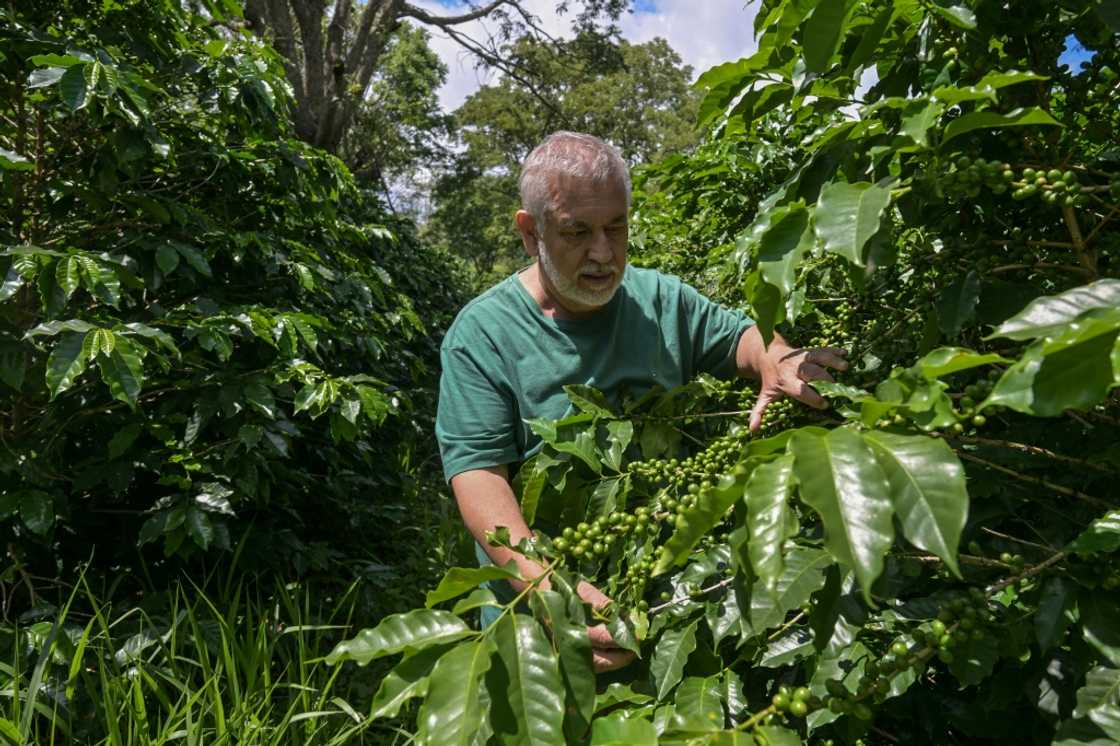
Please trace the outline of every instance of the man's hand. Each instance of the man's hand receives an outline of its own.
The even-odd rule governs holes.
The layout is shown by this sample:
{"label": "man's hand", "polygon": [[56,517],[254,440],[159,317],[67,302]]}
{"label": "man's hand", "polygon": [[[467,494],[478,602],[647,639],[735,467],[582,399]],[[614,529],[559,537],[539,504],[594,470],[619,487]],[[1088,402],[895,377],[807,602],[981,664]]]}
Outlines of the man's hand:
{"label": "man's hand", "polygon": [[764,412],[771,403],[787,395],[816,409],[825,409],[828,405],[825,399],[808,384],[813,380],[834,381],[827,368],[844,372],[848,367],[845,350],[831,347],[806,349],[792,347],[776,333],[769,347],[765,346],[756,327],[750,327],[741,338],[737,355],[737,361],[740,372],[760,380],[761,385],[758,398],[750,416],[749,426],[752,433],[757,433],[761,427]]}
{"label": "man's hand", "polygon": [[[602,673],[619,669],[631,663],[635,657],[635,653],[618,647],[604,624],[588,625],[588,634],[592,647],[592,660],[595,673]],[[577,587],[577,593],[581,599],[598,611],[611,603],[611,599],[586,581],[581,581]]]}

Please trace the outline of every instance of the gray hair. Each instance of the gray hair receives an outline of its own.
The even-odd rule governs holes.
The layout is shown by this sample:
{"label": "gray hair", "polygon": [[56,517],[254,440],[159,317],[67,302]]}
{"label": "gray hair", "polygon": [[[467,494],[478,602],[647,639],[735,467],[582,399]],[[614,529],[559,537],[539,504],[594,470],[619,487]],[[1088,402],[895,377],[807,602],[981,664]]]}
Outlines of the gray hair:
{"label": "gray hair", "polygon": [[588,178],[597,183],[604,184],[613,178],[620,178],[624,185],[628,208],[631,200],[631,182],[627,165],[617,150],[599,138],[592,135],[568,131],[558,131],[551,134],[530,153],[523,163],[519,180],[519,189],[522,206],[539,224],[543,222],[546,212],[553,208],[551,188],[551,178],[557,173],[579,178]]}

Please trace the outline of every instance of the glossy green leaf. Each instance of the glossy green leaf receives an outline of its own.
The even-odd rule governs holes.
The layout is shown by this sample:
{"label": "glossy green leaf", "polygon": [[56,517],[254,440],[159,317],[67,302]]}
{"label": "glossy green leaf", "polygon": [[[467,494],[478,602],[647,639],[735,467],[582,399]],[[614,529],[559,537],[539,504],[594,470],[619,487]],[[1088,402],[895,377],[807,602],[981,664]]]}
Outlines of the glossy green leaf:
{"label": "glossy green leaf", "polygon": [[39,336],[53,336],[63,332],[70,332],[85,333],[95,328],[94,325],[84,321],[74,319],[63,321],[54,321],[42,323],[26,332],[22,338],[29,339]]}
{"label": "glossy green leaf", "polygon": [[796,204],[788,213],[772,224],[759,241],[756,257],[758,269],[764,281],[779,289],[783,299],[794,291],[796,269],[804,256],[811,250],[813,243],[813,233],[810,226],[808,209]]}
{"label": "glossy green leaf", "polygon": [[[596,704],[596,679],[592,663],[592,650],[586,627],[582,602],[570,587],[566,598],[561,592],[554,590],[542,590],[532,594],[530,601],[531,607],[551,632],[553,648],[558,657],[568,703],[578,718],[576,730],[581,732],[591,720]],[[553,587],[564,587],[558,581]]]}
{"label": "glossy green leaf", "polygon": [[579,384],[566,384],[562,387],[577,411],[597,416],[614,417],[613,408],[602,392],[590,386]]}
{"label": "glossy green leaf", "polygon": [[0,148],[0,170],[9,171],[28,171],[35,169],[35,164],[29,159],[13,151],[4,148]]}
{"label": "glossy green leaf", "polygon": [[942,146],[959,136],[979,129],[1000,129],[1014,127],[1036,125],[1060,126],[1059,122],[1042,109],[1035,107],[1023,109],[1017,109],[1007,114],[1003,114],[991,111],[984,111],[968,113],[951,122],[945,129]]}
{"label": "glossy green leaf", "polygon": [[825,251],[838,254],[857,267],[864,267],[863,250],[869,239],[879,230],[884,212],[891,203],[890,189],[866,182],[853,183],[831,182],[821,190],[815,213],[815,230],[818,241]]}
{"label": "glossy green leaf", "polygon": [[884,554],[893,542],[892,505],[888,481],[871,450],[858,433],[846,428],[837,428],[824,437],[797,431],[789,443],[795,458],[795,474],[802,499],[820,514],[824,525],[826,546],[837,561],[853,570],[867,602],[871,604],[870,587],[882,571]]}
{"label": "glossy green leaf", "polygon": [[458,640],[477,634],[462,619],[449,612],[440,610],[418,609],[406,613],[389,615],[374,628],[362,630],[353,638],[338,643],[326,657],[327,664],[334,664],[351,659],[363,666],[376,659],[408,650],[417,650]]}
{"label": "glossy green leaf", "polygon": [[459,600],[452,608],[452,613],[458,616],[460,616],[469,611],[486,606],[500,607],[502,605],[497,599],[494,593],[486,588],[478,588],[467,596]]}
{"label": "glossy green leaf", "polygon": [[55,520],[54,502],[51,495],[40,490],[24,490],[19,493],[19,510],[21,521],[34,533],[41,536],[46,535],[54,524]]}
{"label": "glossy green leaf", "polygon": [[968,349],[955,347],[942,347],[928,353],[915,364],[915,368],[925,377],[929,379],[942,378],[953,373],[989,364],[1009,362],[1006,358],[996,354],[980,354]]}
{"label": "glossy green leaf", "polygon": [[960,87],[950,86],[937,87],[932,94],[939,100],[949,105],[954,106],[967,101],[988,100],[995,103],[998,96],[997,91],[1001,88],[1025,82],[1042,81],[1049,78],[1030,72],[1023,72],[1015,70],[990,72],[973,85]]}
{"label": "glossy green leaf", "polygon": [[673,727],[683,730],[698,731],[719,729],[725,726],[722,696],[721,676],[702,677],[690,676],[680,682],[674,700],[674,716],[672,722]]}
{"label": "glossy green leaf", "polygon": [[906,108],[902,117],[900,131],[918,144],[924,146],[929,146],[928,132],[940,119],[944,111],[944,105],[938,101],[922,100],[917,100]]}
{"label": "glossy green leaf", "polygon": [[1076,718],[1087,717],[1112,738],[1120,743],[1120,668],[1097,666],[1086,673],[1085,684],[1077,693],[1077,705],[1073,713]]}
{"label": "glossy green leaf", "polygon": [[438,646],[428,648],[403,658],[382,680],[371,704],[370,719],[391,718],[396,717],[401,707],[408,701],[417,697],[424,697],[428,691],[431,672],[439,658],[448,650],[444,647]]}
{"label": "glossy green leaf", "polygon": [[102,379],[108,386],[113,398],[135,407],[144,382],[143,365],[140,349],[125,337],[114,337],[114,344],[111,354],[98,356],[97,360]]}
{"label": "glossy green leaf", "polygon": [[496,643],[498,660],[493,663],[491,673],[502,670],[506,686],[501,693],[502,703],[493,702],[492,707],[499,708],[498,713],[507,709],[513,716],[506,722],[492,713],[491,718],[497,739],[502,743],[535,746],[544,746],[563,742],[562,727],[564,712],[564,689],[559,670],[559,660],[539,622],[531,616],[520,614],[507,614],[497,622],[493,635]]}
{"label": "glossy green leaf", "polygon": [[808,629],[801,627],[796,627],[775,640],[767,640],[762,656],[758,660],[758,666],[766,668],[780,668],[816,654],[816,649],[813,640],[813,635]]}
{"label": "glossy green leaf", "polygon": [[696,632],[698,621],[693,621],[686,626],[667,629],[662,635],[654,651],[650,664],[650,670],[655,686],[655,693],[658,700],[664,702],[672,690],[681,680],[685,664],[696,647]]}
{"label": "glossy green leaf", "polygon": [[75,380],[84,372],[89,361],[88,353],[84,345],[84,335],[80,333],[65,333],[52,350],[47,362],[46,377],[46,383],[52,398],[65,391],[72,386]]}
{"label": "glossy green leaf", "polygon": [[604,717],[596,719],[593,724],[591,746],[658,746],[658,735],[653,723],[639,716],[632,716],[623,710]]}
{"label": "glossy green leaf", "polygon": [[166,276],[171,275],[179,265],[180,261],[180,254],[171,244],[161,244],[156,251],[156,262],[161,272]]}
{"label": "glossy green leaf", "polygon": [[621,471],[623,455],[633,439],[634,429],[633,423],[628,420],[617,420],[607,423],[607,428],[609,447],[603,454],[604,462],[616,471]]}
{"label": "glossy green leaf", "polygon": [[960,536],[967,521],[969,500],[963,468],[958,458],[944,440],[922,436],[910,436],[870,430],[864,434],[889,482],[890,497],[905,538],[916,546],[941,558],[952,572],[959,576],[957,553]]}
{"label": "glossy green leaf", "polygon": [[828,67],[828,63],[835,54],[845,32],[847,16],[854,4],[851,0],[820,0],[801,27],[801,41],[807,70],[811,72],[824,72]]}
{"label": "glossy green leaf", "polygon": [[944,6],[934,3],[930,3],[927,7],[931,12],[935,13],[959,28],[967,30],[975,30],[977,21],[975,14],[972,10],[963,5],[949,6]]}
{"label": "glossy green leaf", "polygon": [[522,580],[517,568],[516,563],[511,560],[507,567],[489,566],[474,568],[465,568],[457,567],[451,568],[445,573],[438,586],[426,595],[426,606],[430,608],[442,602],[461,595],[485,582],[491,581]]}
{"label": "glossy green leaf", "polygon": [[783,568],[782,545],[789,535],[794,518],[789,502],[794,486],[793,466],[795,462],[791,453],[758,467],[752,472],[746,487],[746,503],[748,510],[749,543],[748,550],[752,568],[769,592],[774,592]]}
{"label": "glossy green leaf", "polygon": [[209,517],[203,511],[195,509],[189,509],[186,514],[185,524],[190,535],[194,541],[201,549],[205,550],[209,549],[210,545],[214,538],[215,532]]}
{"label": "glossy green leaf", "polygon": [[1111,553],[1120,549],[1120,510],[1112,510],[1096,520],[1084,531],[1066,547],[1065,551],[1087,557],[1102,553]]}
{"label": "glossy green leaf", "polygon": [[1103,594],[1097,589],[1082,588],[1078,595],[1078,609],[1082,626],[1082,634],[1085,640],[1105,659],[1114,667],[1120,668],[1120,606],[1114,594]]}
{"label": "glossy green leaf", "polygon": [[654,575],[663,573],[675,565],[684,563],[692,549],[713,527],[719,523],[730,508],[743,496],[745,487],[745,477],[740,474],[729,474],[721,478],[719,482],[710,489],[701,491],[698,495],[695,507],[677,517],[675,531],[662,547],[654,571]]}
{"label": "glossy green leaf", "polygon": [[796,731],[780,725],[762,725],[757,728],[757,732],[760,737],[755,739],[756,744],[763,743],[767,746],[800,746],[804,743]]}
{"label": "glossy green leaf", "polygon": [[998,326],[989,338],[1004,337],[1016,340],[1025,340],[1062,333],[1068,324],[1087,311],[1095,309],[1114,309],[1120,307],[1120,279],[1103,279],[1090,284],[1077,287],[1057,295],[1040,297],[1032,301],[1021,311]]}
{"label": "glossy green leaf", "polygon": [[826,583],[825,571],[834,561],[827,551],[811,547],[794,546],[786,556],[783,570],[773,591],[768,591],[761,581],[756,582],[750,594],[750,625],[753,635],[782,624],[788,613],[808,602],[812,594],[822,588]]}
{"label": "glossy green leaf", "polygon": [[963,277],[952,282],[943,290],[937,306],[940,330],[948,337],[956,337],[962,328],[974,318],[980,295],[980,283],[979,276],[975,270],[971,270]]}
{"label": "glossy green leaf", "polygon": [[[859,680],[868,661],[872,659],[873,653],[858,640],[835,651],[824,650],[819,658],[809,684],[810,691],[814,695],[823,698],[829,696],[826,684],[829,680],[838,680],[853,697],[859,689]],[[811,712],[806,720],[808,726],[813,730],[836,720],[841,716],[826,707]]]}
{"label": "glossy green leaf", "polygon": [[490,636],[458,644],[439,659],[431,672],[427,696],[420,710],[418,718],[419,725],[418,742],[430,746],[471,746],[486,714],[481,706],[485,689],[481,680],[491,667],[494,644]]}
{"label": "glossy green leaf", "polygon": [[71,111],[76,111],[85,107],[89,99],[89,93],[84,69],[89,63],[70,66],[61,77],[59,83],[59,91],[63,101]]}
{"label": "glossy green leaf", "polygon": [[1046,579],[1043,583],[1037,611],[1034,620],[1035,635],[1040,648],[1044,652],[1051,650],[1061,638],[1070,622],[1068,613],[1076,597],[1075,587],[1070,581],[1059,576],[1054,576]]}
{"label": "glossy green leaf", "polygon": [[1113,352],[1120,334],[1120,309],[1091,309],[1067,324],[1062,331],[1033,343],[1019,360],[1004,373],[980,408],[998,405],[1037,416],[1056,416],[1068,409],[1083,409],[1100,402],[1119,381],[1113,362]]}

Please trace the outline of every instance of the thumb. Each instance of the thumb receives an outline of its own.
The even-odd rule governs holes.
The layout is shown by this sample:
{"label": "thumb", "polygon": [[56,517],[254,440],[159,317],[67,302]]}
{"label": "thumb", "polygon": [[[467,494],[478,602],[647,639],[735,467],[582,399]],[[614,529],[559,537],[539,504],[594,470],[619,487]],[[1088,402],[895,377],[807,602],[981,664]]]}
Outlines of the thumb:
{"label": "thumb", "polygon": [[760,430],[764,413],[767,407],[778,397],[767,389],[763,389],[760,393],[750,415],[749,426],[751,434],[757,434]]}

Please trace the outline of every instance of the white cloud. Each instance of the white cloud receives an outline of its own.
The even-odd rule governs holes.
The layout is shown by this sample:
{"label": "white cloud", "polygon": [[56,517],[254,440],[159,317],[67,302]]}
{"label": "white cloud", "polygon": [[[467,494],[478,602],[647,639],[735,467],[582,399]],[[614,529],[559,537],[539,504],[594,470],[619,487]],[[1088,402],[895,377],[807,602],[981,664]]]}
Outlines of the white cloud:
{"label": "white cloud", "polygon": [[[665,38],[686,64],[693,66],[694,76],[715,65],[749,55],[756,47],[753,35],[754,8],[744,8],[745,0],[645,0],[642,5],[653,10],[624,14],[620,21],[623,38],[636,43],[646,42],[656,37]],[[472,93],[491,79],[493,73],[476,67],[476,59],[444,33],[434,28],[428,28],[432,33],[431,46],[449,68],[448,81],[440,92],[440,102],[446,110],[454,110]],[[570,16],[558,16],[555,11],[556,0],[524,0],[522,4],[538,17],[542,28],[554,36],[567,36],[570,25]],[[434,14],[447,15],[463,11],[465,4],[436,0],[414,0],[414,4]],[[476,21],[456,28],[472,38],[484,38],[496,29],[492,22]]]}

